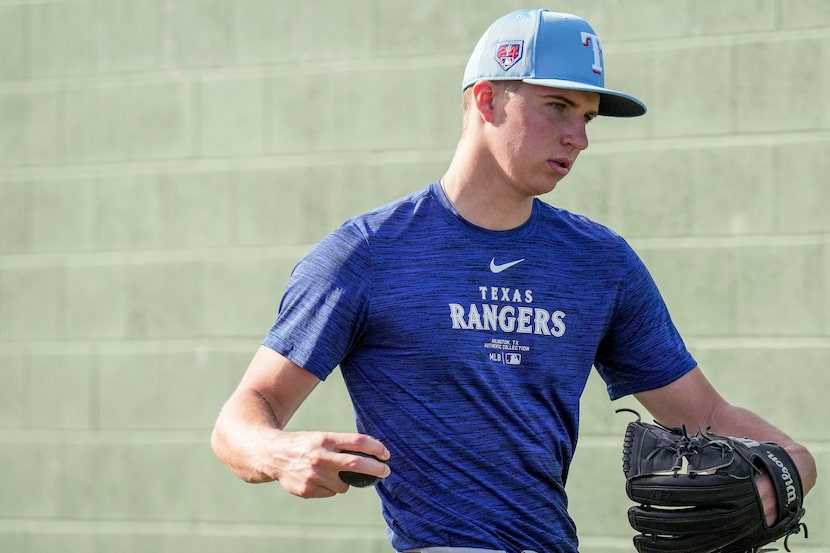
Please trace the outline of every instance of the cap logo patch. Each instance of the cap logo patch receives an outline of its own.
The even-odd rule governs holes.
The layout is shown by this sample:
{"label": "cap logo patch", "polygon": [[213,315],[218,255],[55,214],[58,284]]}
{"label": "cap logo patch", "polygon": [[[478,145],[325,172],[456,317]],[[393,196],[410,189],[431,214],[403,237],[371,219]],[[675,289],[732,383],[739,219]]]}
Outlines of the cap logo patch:
{"label": "cap logo patch", "polygon": [[593,51],[593,58],[592,71],[596,74],[601,75],[603,74],[602,55],[602,48],[600,40],[597,35],[585,32],[581,32],[582,46],[591,47]]}
{"label": "cap logo patch", "polygon": [[524,41],[520,40],[516,40],[512,41],[506,41],[497,43],[496,48],[495,58],[504,71],[507,71],[521,59],[523,55],[523,47]]}

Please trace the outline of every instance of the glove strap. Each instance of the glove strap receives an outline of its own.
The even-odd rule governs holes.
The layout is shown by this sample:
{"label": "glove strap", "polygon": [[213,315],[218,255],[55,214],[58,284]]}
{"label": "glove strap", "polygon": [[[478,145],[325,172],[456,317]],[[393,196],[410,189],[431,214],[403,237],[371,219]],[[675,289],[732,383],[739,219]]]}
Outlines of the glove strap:
{"label": "glove strap", "polygon": [[766,471],[770,476],[776,492],[778,504],[778,516],[776,522],[782,520],[787,514],[800,512],[803,502],[803,488],[799,473],[792,459],[785,449],[774,443],[747,443],[747,440],[738,440],[747,445],[752,455],[752,464]]}

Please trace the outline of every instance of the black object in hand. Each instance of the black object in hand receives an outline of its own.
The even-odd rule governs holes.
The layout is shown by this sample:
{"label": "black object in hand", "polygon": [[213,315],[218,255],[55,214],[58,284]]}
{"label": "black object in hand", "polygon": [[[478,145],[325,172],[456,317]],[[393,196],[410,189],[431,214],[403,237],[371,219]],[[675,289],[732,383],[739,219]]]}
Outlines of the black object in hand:
{"label": "black object in hand", "polygon": [[[375,485],[380,479],[379,477],[363,473],[348,471],[340,471],[339,474],[341,480],[352,486],[361,488]],[[385,462],[372,455],[361,452],[353,451],[341,451],[344,453],[366,457],[375,459],[381,462]]]}

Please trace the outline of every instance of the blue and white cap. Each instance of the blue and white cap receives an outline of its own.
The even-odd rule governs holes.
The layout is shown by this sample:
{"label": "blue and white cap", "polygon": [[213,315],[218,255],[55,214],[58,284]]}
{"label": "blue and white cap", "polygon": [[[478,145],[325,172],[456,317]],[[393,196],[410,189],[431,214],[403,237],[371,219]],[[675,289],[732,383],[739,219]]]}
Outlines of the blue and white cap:
{"label": "blue and white cap", "polygon": [[625,93],[604,88],[604,67],[601,42],[589,23],[576,15],[551,12],[544,9],[514,11],[496,20],[483,35],[472,53],[465,70],[462,88],[465,90],[480,80],[520,80],[527,83],[555,88],[594,92],[600,94],[599,115],[630,117],[643,115],[647,109],[643,102]]}

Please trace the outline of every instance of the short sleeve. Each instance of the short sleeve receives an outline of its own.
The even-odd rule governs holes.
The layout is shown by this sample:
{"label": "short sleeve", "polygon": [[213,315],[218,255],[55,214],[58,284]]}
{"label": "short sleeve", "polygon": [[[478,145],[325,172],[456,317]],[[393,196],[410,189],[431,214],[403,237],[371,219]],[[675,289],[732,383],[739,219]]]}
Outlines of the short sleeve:
{"label": "short sleeve", "polygon": [[365,325],[368,299],[370,292],[371,260],[365,238],[357,228],[347,224],[329,235],[311,249],[294,267],[279,307],[278,315],[263,344],[324,380],[359,341]]}
{"label": "short sleeve", "polygon": [[596,354],[595,367],[606,383],[609,395],[613,399],[667,385],[694,368],[697,364],[688,351],[671,318],[662,296],[647,269],[635,252],[628,246],[626,277],[622,281],[612,319]]}

